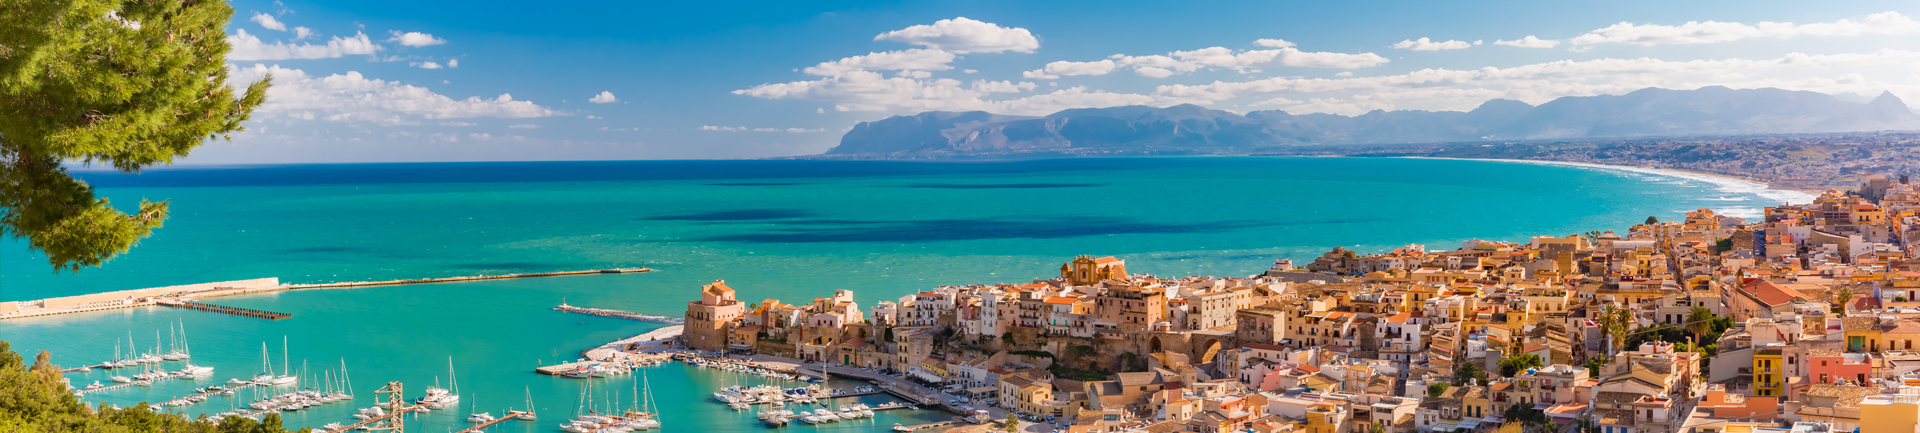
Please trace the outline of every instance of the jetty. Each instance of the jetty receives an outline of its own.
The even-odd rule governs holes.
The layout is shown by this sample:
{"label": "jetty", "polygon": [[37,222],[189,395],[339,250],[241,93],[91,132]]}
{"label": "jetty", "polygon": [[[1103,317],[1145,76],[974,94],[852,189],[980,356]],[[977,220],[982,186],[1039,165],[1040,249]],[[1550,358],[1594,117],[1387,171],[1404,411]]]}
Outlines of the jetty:
{"label": "jetty", "polygon": [[506,415],[494,419],[466,429],[460,430],[454,433],[469,433],[481,431],[485,429],[504,422],[515,419],[524,412],[509,410]]}
{"label": "jetty", "polygon": [[563,303],[553,308],[554,310],[566,312],[647,322],[671,324],[684,324],[684,318],[663,316],[609,309],[573,306]]}
{"label": "jetty", "polygon": [[920,424],[909,426],[903,426],[908,431],[913,431],[956,424],[959,422],[950,420],[948,421],[943,421]]}
{"label": "jetty", "polygon": [[241,308],[229,307],[200,303],[190,299],[161,299],[156,301],[157,304],[171,307],[191,309],[272,320],[291,318],[291,314]]}
{"label": "jetty", "polygon": [[[198,299],[291,290],[370,287],[481,281],[507,279],[640,273],[653,272],[652,268],[636,267],[571,271],[415,279],[304,284],[283,284],[275,277],[126,290],[33,300],[0,302],[0,320],[164,305],[162,301],[193,303]],[[284,313],[260,312],[269,314],[261,318],[274,320],[291,316],[276,316]],[[216,309],[202,309],[209,312],[235,313]]]}

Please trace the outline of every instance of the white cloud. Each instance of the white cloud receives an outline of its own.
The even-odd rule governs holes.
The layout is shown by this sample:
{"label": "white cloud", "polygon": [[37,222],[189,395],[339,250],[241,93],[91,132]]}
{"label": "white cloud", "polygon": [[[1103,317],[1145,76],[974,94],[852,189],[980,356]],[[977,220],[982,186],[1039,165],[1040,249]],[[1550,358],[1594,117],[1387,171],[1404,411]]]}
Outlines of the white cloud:
{"label": "white cloud", "polygon": [[593,120],[604,119],[604,117],[602,117],[591,115],[587,115],[583,117],[588,120]]}
{"label": "white cloud", "polygon": [[422,69],[438,69],[442,68],[442,65],[431,61],[424,62],[410,62],[408,65],[418,67]]}
{"label": "white cloud", "polygon": [[1175,73],[1168,69],[1146,66],[1141,66],[1134,69],[1135,73],[1140,76],[1152,78],[1164,78],[1172,75]]}
{"label": "white cloud", "polygon": [[364,34],[358,34],[350,38],[333,37],[326,45],[304,44],[291,44],[280,42],[268,44],[240,28],[235,35],[228,36],[227,40],[232,47],[227,56],[227,60],[235,61],[302,59],[337,58],[346,55],[371,55],[384,48],[374,43]]}
{"label": "white cloud", "polygon": [[739,127],[719,126],[703,125],[699,129],[705,131],[715,131],[738,132],[746,131],[761,132],[809,133],[825,132],[824,128],[807,129],[801,128],[767,128],[763,127],[759,128]]}
{"label": "white cloud", "polygon": [[480,140],[489,139],[492,137],[489,133],[472,133],[467,136],[473,139],[482,139]]}
{"label": "white cloud", "polygon": [[302,70],[256,64],[249,67],[232,66],[234,85],[241,86],[253,82],[268,74],[274,76],[274,85],[269,88],[267,101],[255,111],[268,118],[284,113],[312,112],[323,113],[322,120],[353,122],[369,122],[391,125],[418,125],[421,119],[444,119],[477,117],[520,118],[556,116],[567,114],[527,101],[519,101],[506,94],[488,99],[473,97],[458,100],[435,93],[426,88],[366,77],[355,71],[315,78]]}
{"label": "white cloud", "polygon": [[1027,29],[1014,27],[1002,27],[995,24],[959,17],[938,21],[931,25],[916,25],[903,29],[888,32],[875,36],[874,41],[893,41],[922,46],[930,49],[962,53],[990,53],[1006,51],[1029,53],[1039,47],[1039,42]]}
{"label": "white cloud", "polygon": [[311,29],[304,27],[294,27],[293,30],[296,40],[309,38],[318,34]]}
{"label": "white cloud", "polygon": [[419,47],[444,44],[448,42],[444,39],[438,38],[426,33],[416,32],[402,32],[394,30],[389,33],[393,36],[386,41],[391,42],[396,42],[402,45],[412,47]]}
{"label": "white cloud", "polygon": [[604,91],[591,97],[588,101],[594,103],[602,103],[600,104],[617,102],[617,98],[609,91]]}
{"label": "white cloud", "polygon": [[849,57],[834,61],[821,63],[803,70],[807,74],[822,76],[834,76],[853,71],[892,70],[914,70],[927,71],[952,69],[949,65],[956,57],[954,53],[935,49],[910,49],[908,50],[871,53],[865,55]]}
{"label": "white cloud", "polygon": [[1035,89],[1037,85],[1031,82],[1026,82],[1014,83],[1010,81],[998,81],[976,80],[971,83],[971,90],[985,94],[988,93],[1018,93]]}
{"label": "white cloud", "polygon": [[1294,47],[1297,45],[1292,42],[1279,39],[1259,39],[1254,42],[1258,46],[1274,48],[1283,48]]}
{"label": "white cloud", "polygon": [[1455,40],[1450,40],[1439,42],[1433,41],[1426,37],[1422,37],[1417,40],[1404,40],[1391,46],[1396,49],[1405,49],[1417,51],[1429,51],[1452,50],[1471,48],[1472,44],[1467,42]]}
{"label": "white cloud", "polygon": [[249,20],[258,24],[263,28],[280,31],[287,31],[287,26],[270,15],[263,13],[256,13]]}
{"label": "white cloud", "polygon": [[1370,53],[1352,54],[1324,52],[1307,52],[1292,48],[1237,51],[1222,47],[1211,47],[1189,51],[1177,51],[1164,55],[1131,56],[1123,55],[1109,56],[1121,67],[1165,69],[1165,75],[1160,71],[1136,71],[1139,75],[1160,78],[1176,73],[1188,73],[1207,68],[1220,68],[1246,73],[1256,73],[1260,67],[1293,67],[1350,69],[1374,66],[1390,62],[1386,58]]}
{"label": "white cloud", "polygon": [[978,72],[978,70],[974,69],[965,69],[961,71],[966,74],[973,74]]}
{"label": "white cloud", "polygon": [[1794,53],[1775,59],[1756,60],[1740,59],[1669,61],[1649,58],[1625,59],[1608,58],[1582,61],[1565,60],[1504,68],[1489,67],[1469,70],[1425,69],[1397,75],[1334,79],[1281,77],[1241,82],[1217,82],[1199,85],[1165,85],[1157,87],[1151,96],[1164,100],[1180,99],[1214,101],[1266,95],[1326,98],[1316,103],[1309,99],[1306,109],[1345,113],[1357,110],[1408,108],[1466,110],[1489,98],[1506,98],[1541,103],[1558,97],[1624,93],[1648,87],[1695,88],[1710,85],[1765,87],[1770,83],[1786,89],[1828,91],[1845,86],[1876,94],[1878,88],[1920,89],[1920,85],[1877,83],[1845,83],[1835,79],[1832,86],[1810,81],[1755,82],[1734,74],[1759,74],[1790,71],[1798,73],[1839,70],[1852,71],[1871,66],[1898,67],[1920,63],[1920,52],[1885,49],[1868,53],[1817,55]]}
{"label": "white cloud", "polygon": [[1062,76],[1097,75],[1104,75],[1116,69],[1116,63],[1111,60],[1101,60],[1094,62],[1081,62],[1057,61],[1046,64],[1042,69],[1023,72],[1023,77],[1031,79],[1056,79]]}
{"label": "white cloud", "polygon": [[1798,25],[1788,22],[1760,22],[1756,26],[1735,22],[1691,21],[1677,26],[1623,22],[1572,38],[1571,42],[1576,45],[1589,45],[1607,43],[1621,43],[1645,46],[1672,44],[1700,44],[1725,42],[1757,37],[1787,38],[1799,36],[1903,35],[1920,33],[1920,23],[1897,12],[1889,11],[1870,15],[1860,21],[1843,19],[1833,22]]}
{"label": "white cloud", "polygon": [[1542,40],[1533,35],[1529,35],[1520,39],[1511,41],[1505,40],[1495,40],[1494,45],[1501,45],[1528,48],[1553,48],[1561,42],[1557,40]]}
{"label": "white cloud", "polygon": [[534,129],[539,128],[539,125],[531,124],[514,124],[509,126],[509,128],[514,129]]}
{"label": "white cloud", "polygon": [[[466,127],[475,126],[476,124],[468,122],[453,121],[441,122],[440,126],[459,127]],[[311,118],[307,119],[311,121]]]}
{"label": "white cloud", "polygon": [[458,66],[458,59],[449,59],[447,63],[447,67],[452,68],[457,68]]}
{"label": "white cloud", "polygon": [[1348,71],[1343,71],[1335,74],[1333,74],[1337,77],[1350,77],[1354,75],[1352,72]]}

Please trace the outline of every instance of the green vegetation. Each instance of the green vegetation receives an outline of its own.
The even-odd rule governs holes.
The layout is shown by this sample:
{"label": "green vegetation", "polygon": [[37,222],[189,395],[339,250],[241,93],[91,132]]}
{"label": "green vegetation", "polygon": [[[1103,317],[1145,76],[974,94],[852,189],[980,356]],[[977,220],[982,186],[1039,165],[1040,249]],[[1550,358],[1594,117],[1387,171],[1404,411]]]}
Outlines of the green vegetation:
{"label": "green vegetation", "polygon": [[1609,362],[1611,358],[1604,356],[1597,356],[1586,360],[1588,361],[1581,366],[1589,370],[1590,375],[1595,376],[1600,376],[1600,369]]}
{"label": "green vegetation", "polygon": [[1131,352],[1125,352],[1121,354],[1121,372],[1143,372],[1148,370],[1149,365],[1146,358],[1135,354]]}
{"label": "green vegetation", "polygon": [[144,403],[129,408],[93,410],[82,403],[60,383],[60,367],[51,364],[49,352],[40,351],[30,369],[6,341],[0,339],[0,432],[45,432],[54,433],[75,432],[122,433],[145,432],[184,433],[281,433],[285,431],[277,413],[271,413],[258,422],[246,418],[228,417],[217,423],[191,420],[176,415],[155,413]]}
{"label": "green vegetation", "polygon": [[1452,385],[1457,386],[1463,386],[1468,384],[1469,380],[1473,380],[1480,384],[1484,385],[1488,383],[1486,373],[1477,363],[1471,362],[1465,362],[1464,359],[1454,372],[1452,380]]}
{"label": "green vegetation", "polygon": [[1085,382],[1090,381],[1094,381],[1107,380],[1113,373],[1108,371],[1096,369],[1081,369],[1069,367],[1060,363],[1056,363],[1046,369],[1056,377]]}
{"label": "green vegetation", "polygon": [[1540,367],[1544,365],[1541,359],[1538,355],[1531,353],[1526,353],[1516,356],[1501,360],[1498,364],[1501,376],[1508,377],[1513,377],[1518,373],[1532,367]]}
{"label": "green vegetation", "polygon": [[1517,405],[1510,405],[1501,416],[1506,420],[1510,422],[1516,421],[1521,422],[1526,426],[1545,426],[1551,422],[1546,414],[1542,411],[1526,406],[1515,404]]}
{"label": "green vegetation", "polygon": [[68,174],[65,162],[106,165],[125,172],[134,172],[184,156],[205,141],[244,130],[241,124],[265,100],[270,78],[250,84],[239,98],[228,84],[226,22],[235,13],[227,2],[194,1],[8,0],[0,3],[0,36],[0,211],[0,233],[26,239],[29,248],[44,252],[55,271],[97,266],[128,250],[162,224],[168,214],[168,202],[142,201],[133,214],[124,213],[93,193],[92,187]]}
{"label": "green vegetation", "polygon": [[1427,384],[1427,395],[1431,397],[1438,397],[1449,388],[1449,384],[1442,382]]}
{"label": "green vegetation", "polygon": [[1010,411],[1004,423],[1004,431],[1009,433],[1018,432],[1020,422],[1018,416]]}
{"label": "green vegetation", "polygon": [[1658,223],[1659,221],[1655,216],[1651,216],[1651,215],[1646,218],[1645,223],[1647,225],[1653,225]]}
{"label": "green vegetation", "polygon": [[1009,354],[1039,357],[1043,357],[1051,359],[1056,357],[1054,354],[1048,352],[1033,350],[1023,350],[1019,351],[1010,351]]}

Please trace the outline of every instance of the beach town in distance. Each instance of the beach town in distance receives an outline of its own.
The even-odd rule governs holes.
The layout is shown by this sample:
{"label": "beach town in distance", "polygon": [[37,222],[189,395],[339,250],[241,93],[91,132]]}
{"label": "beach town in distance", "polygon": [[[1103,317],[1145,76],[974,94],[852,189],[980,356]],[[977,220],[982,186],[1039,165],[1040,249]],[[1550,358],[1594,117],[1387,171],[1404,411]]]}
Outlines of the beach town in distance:
{"label": "beach town in distance", "polygon": [[[1788,419],[1872,432],[1904,428],[1920,403],[1920,358],[1909,346],[1920,336],[1920,279],[1909,266],[1920,184],[1872,175],[1856,190],[1829,190],[1806,204],[1769,207],[1752,220],[1699,209],[1681,219],[1516,242],[1472,240],[1449,250],[1413,244],[1376,254],[1336,248],[1306,263],[1279,260],[1263,273],[1245,276],[1163,276],[1129,272],[1125,258],[1084,255],[1061,260],[1056,277],[1015,284],[947,284],[863,307],[847,289],[788,304],[718,280],[676,294],[687,299],[681,316],[654,315],[562,303],[554,311],[667,325],[592,347],[574,359],[540,366],[534,372],[583,382],[631,376],[669,363],[756,379],[715,388],[700,400],[747,415],[767,428],[876,424],[874,417],[892,410],[948,414],[889,424],[895,431],[999,429],[1015,421],[1070,431],[1490,431],[1588,428],[1671,431],[1707,425],[1760,431]],[[455,372],[450,387],[428,386],[417,396],[395,381],[355,401],[344,367],[321,376],[268,363],[266,372],[199,387],[154,408],[190,406],[251,391],[252,402],[213,417],[251,417],[329,405],[357,407],[350,418],[316,427],[329,433],[383,427],[410,414],[462,409]],[[0,319],[160,305],[275,321],[277,313],[215,306],[216,298],[272,291],[468,282],[452,278],[288,286],[273,280],[238,281],[1,304]],[[555,423],[570,432],[661,429],[659,391],[650,380],[632,380],[628,401],[573,414],[536,413],[524,406],[497,414],[458,412],[475,430],[511,422]],[[72,384],[77,395],[212,376],[212,368],[195,366],[184,329],[169,329],[167,341],[68,372],[112,374],[111,380]],[[653,271],[644,267],[491,277],[487,279],[572,278]]]}
{"label": "beach town in distance", "polygon": [[1498,2],[1231,0],[1201,4],[1094,1],[576,2],[285,0],[0,0],[0,433],[639,433],[648,432],[1139,433],[1920,433],[1920,115],[1920,2],[1763,0]]}

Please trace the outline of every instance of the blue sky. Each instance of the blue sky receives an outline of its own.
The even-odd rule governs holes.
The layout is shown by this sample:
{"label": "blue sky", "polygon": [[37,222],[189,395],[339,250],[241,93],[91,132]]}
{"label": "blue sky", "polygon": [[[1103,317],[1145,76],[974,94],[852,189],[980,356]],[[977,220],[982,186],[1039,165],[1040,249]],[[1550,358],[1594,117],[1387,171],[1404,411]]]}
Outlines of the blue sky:
{"label": "blue sky", "polygon": [[1556,97],[1622,93],[1640,88],[1773,87],[1865,95],[1891,91],[1909,101],[1920,101],[1920,14],[1912,1],[1810,2],[1260,2],[1247,3],[1043,2],[838,2],[690,3],[241,1],[228,29],[236,85],[272,72],[277,83],[245,134],[204,146],[182,164],[421,161],[744,158],[816,154],[836,144],[841,133],[858,122],[930,110],[974,110],[1039,115],[1067,108],[1192,103],[1239,112],[1271,110],[1357,114],[1376,109],[1468,110],[1493,97],[1543,103]]}

